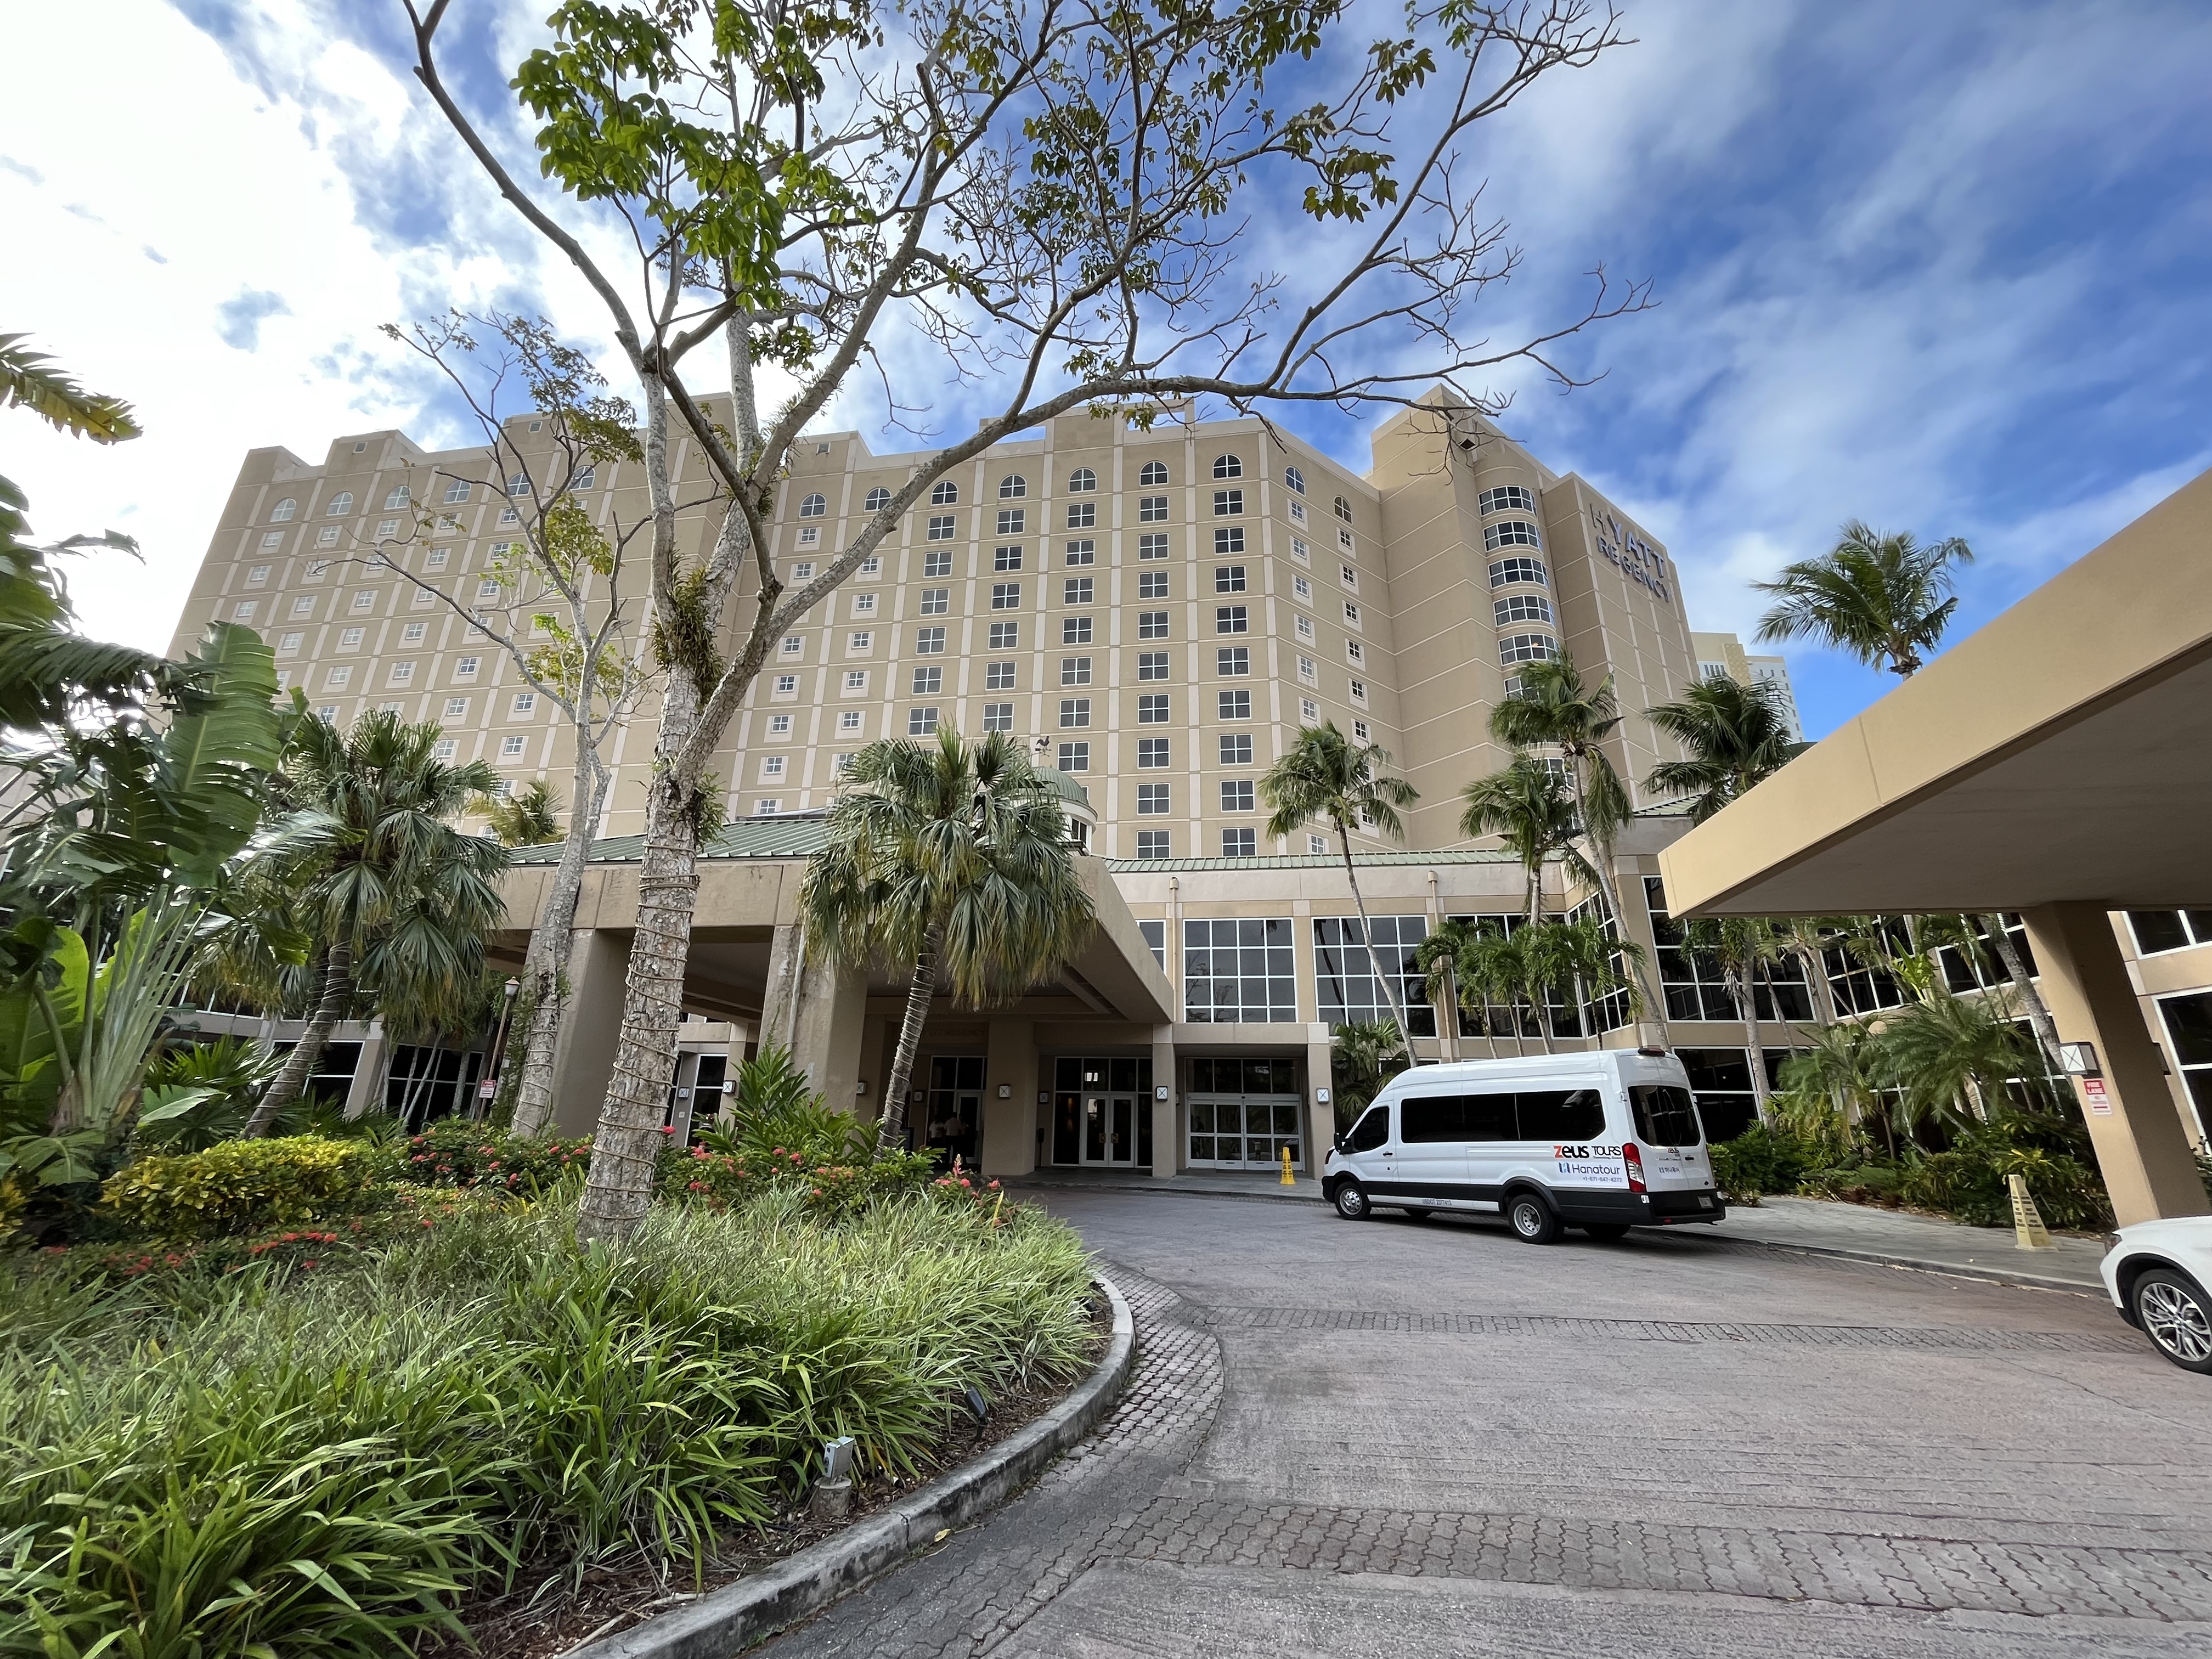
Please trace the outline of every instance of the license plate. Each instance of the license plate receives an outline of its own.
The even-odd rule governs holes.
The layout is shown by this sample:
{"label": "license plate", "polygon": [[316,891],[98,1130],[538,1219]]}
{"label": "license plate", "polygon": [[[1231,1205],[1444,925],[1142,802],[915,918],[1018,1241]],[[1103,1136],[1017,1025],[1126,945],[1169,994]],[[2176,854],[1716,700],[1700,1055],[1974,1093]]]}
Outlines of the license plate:
{"label": "license plate", "polygon": [[1700,1207],[1713,1208],[1715,1200],[1710,1196],[1701,1195],[1698,1200]]}

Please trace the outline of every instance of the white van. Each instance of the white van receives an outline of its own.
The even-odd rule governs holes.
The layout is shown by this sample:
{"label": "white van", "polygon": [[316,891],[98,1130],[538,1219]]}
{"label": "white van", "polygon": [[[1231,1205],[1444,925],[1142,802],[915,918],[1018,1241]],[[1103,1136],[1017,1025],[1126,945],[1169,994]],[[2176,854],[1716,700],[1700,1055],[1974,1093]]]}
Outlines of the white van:
{"label": "white van", "polygon": [[1727,1212],[1714,1183],[1701,1124],[1680,1058],[1656,1049],[1603,1051],[1422,1066],[1394,1077],[1324,1160],[1323,1193],[1344,1218],[1366,1218],[1376,1206],[1397,1207],[1421,1219],[1439,1211],[1504,1213],[1519,1238],[1547,1244],[1569,1225],[1605,1240],[1621,1237],[1630,1226],[1719,1221]]}

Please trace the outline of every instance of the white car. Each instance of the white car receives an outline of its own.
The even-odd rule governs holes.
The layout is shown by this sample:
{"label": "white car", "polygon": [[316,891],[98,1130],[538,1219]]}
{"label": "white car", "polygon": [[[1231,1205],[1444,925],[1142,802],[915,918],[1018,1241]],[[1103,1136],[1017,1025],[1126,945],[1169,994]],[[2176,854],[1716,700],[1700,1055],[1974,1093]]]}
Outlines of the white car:
{"label": "white car", "polygon": [[2162,1355],[2180,1368],[2201,1374],[2212,1374],[2212,1215],[2158,1219],[2135,1224],[2118,1231],[2114,1245],[2100,1264],[2103,1279],[2119,1313],[2149,1338]]}

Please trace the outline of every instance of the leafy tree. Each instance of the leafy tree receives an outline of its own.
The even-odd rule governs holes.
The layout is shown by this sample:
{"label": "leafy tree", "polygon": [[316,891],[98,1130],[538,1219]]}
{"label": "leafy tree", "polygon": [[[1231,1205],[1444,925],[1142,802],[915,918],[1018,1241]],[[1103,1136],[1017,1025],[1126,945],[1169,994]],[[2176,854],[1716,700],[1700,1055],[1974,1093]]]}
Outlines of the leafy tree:
{"label": "leafy tree", "polygon": [[[1617,731],[1621,717],[1611,676],[1595,686],[1589,685],[1567,654],[1556,660],[1524,665],[1520,691],[1493,707],[1489,725],[1493,738],[1517,750],[1556,746],[1565,763],[1580,834],[1587,844],[1586,864],[1614,918],[1625,916],[1613,867],[1613,842],[1632,812],[1626,790],[1602,745]],[[1631,960],[1639,1004],[1663,1024],[1663,1009],[1655,1000],[1640,957]]]}
{"label": "leafy tree", "polygon": [[1686,945],[1716,961],[1747,1033],[1753,1097],[1758,1116],[1762,1124],[1771,1121],[1770,1091],[1757,999],[1759,982],[1765,969],[1785,953],[1784,936],[1771,921],[1765,918],[1729,917],[1721,919],[1693,918],[1683,924]]}
{"label": "leafy tree", "polygon": [[1407,1045],[1398,1028],[1386,1020],[1341,1024],[1332,1027],[1331,1078],[1334,1120],[1340,1133],[1351,1127],[1386,1083],[1410,1063]]}
{"label": "leafy tree", "polygon": [[[1550,346],[1593,320],[1642,308],[1646,290],[1598,289],[1588,307],[1520,343],[1492,344],[1468,319],[1518,260],[1456,169],[1477,125],[1547,73],[1589,64],[1622,39],[1615,20],[1574,0],[1497,9],[1417,0],[1400,27],[1366,42],[1351,8],[1255,0],[1073,11],[1035,0],[925,0],[891,11],[855,0],[669,0],[647,10],[567,0],[514,81],[537,127],[535,166],[569,199],[543,206],[447,86],[437,50],[448,0],[409,0],[419,81],[507,203],[598,294],[644,403],[646,479],[654,513],[647,633],[666,673],[648,801],[639,925],[627,972],[623,1030],[603,1124],[626,1137],[658,1125],[670,1082],[709,763],[780,636],[853,574],[939,480],[997,444],[1076,412],[1146,425],[1204,397],[1240,411],[1286,403],[1407,405],[1437,381],[1482,404],[1476,380],[1507,360],[1534,361],[1565,381]],[[1005,386],[1005,401],[959,441],[931,449],[882,507],[857,517],[812,579],[787,591],[771,559],[765,528],[799,436],[900,337],[926,342],[949,380]],[[668,468],[672,419],[687,430],[732,508],[701,558],[681,554]],[[1281,201],[1348,250],[1330,259],[1302,238],[1301,301],[1243,245]],[[626,1235],[643,1204],[598,1160],[583,1211],[587,1234]],[[718,341],[727,356],[728,417],[712,418],[688,374],[692,352]],[[582,232],[613,217],[637,261],[633,279],[617,278]],[[1405,161],[1379,140],[1388,117],[1418,97],[1423,134]],[[1279,113],[1267,77],[1297,64],[1301,106]]]}
{"label": "leafy tree", "polygon": [[447,994],[473,983],[482,972],[483,935],[504,913],[495,880],[507,864],[506,850],[495,842],[463,835],[451,822],[495,779],[486,763],[452,766],[433,754],[440,732],[434,724],[410,725],[393,714],[372,711],[343,733],[319,718],[301,720],[284,765],[291,842],[261,874],[265,885],[289,896],[288,913],[309,930],[322,965],[321,985],[307,1029],[258,1103],[243,1133],[258,1137],[302,1095],[333,1028],[363,987],[420,998]]}
{"label": "leafy tree", "polygon": [[[1503,1010],[1514,1039],[1516,1054],[1523,1051],[1522,1001],[1535,1002],[1531,962],[1525,939],[1528,927],[1513,928],[1502,919],[1480,918],[1472,921],[1447,921],[1416,949],[1416,962],[1424,969],[1431,998],[1443,1002],[1447,988],[1455,990],[1457,1008],[1477,1017],[1494,1056],[1498,1040],[1496,1011]],[[1540,1005],[1534,1012],[1540,1039],[1547,1035]]]}
{"label": "leafy tree", "polygon": [[1413,1050],[1395,964],[1386,967],[1381,951],[1373,945],[1373,931],[1348,842],[1352,829],[1401,841],[1405,833],[1398,809],[1409,807],[1419,798],[1413,784],[1384,772],[1391,756],[1380,745],[1353,742],[1329,720],[1317,726],[1304,726],[1259,781],[1258,794],[1272,813],[1266,831],[1271,837],[1285,838],[1315,821],[1333,829],[1360,923],[1362,945],[1399,1030],[1407,1036],[1411,1064],[1421,1063]]}
{"label": "leafy tree", "polygon": [[1896,1145],[1884,1092],[1886,1086],[1879,1061],[1879,1048],[1869,1027],[1853,1020],[1823,1025],[1810,1035],[1807,1048],[1784,1062],[1780,1078],[1787,1089],[1821,1092],[1838,1104],[1847,1124],[1881,1123],[1893,1157]]}
{"label": "leafy tree", "polygon": [[1536,757],[1518,755],[1506,768],[1468,784],[1462,793],[1462,834],[1469,837],[1497,836],[1522,861],[1527,878],[1525,914],[1531,925],[1543,921],[1541,874],[1544,863],[1555,855],[1564,856],[1595,884],[1596,874],[1574,845],[1579,823],[1567,780]]}
{"label": "leafy tree", "polygon": [[1690,797],[1692,821],[1700,823],[1779,769],[1804,746],[1792,741],[1777,690],[1765,681],[1745,684],[1723,674],[1703,676],[1676,701],[1656,705],[1644,711],[1655,727],[1683,744],[1686,758],[1658,763],[1650,775],[1646,787],[1662,794]]}
{"label": "leafy tree", "polygon": [[947,727],[932,742],[882,739],[856,752],[846,773],[847,786],[829,811],[827,845],[809,863],[799,895],[808,933],[836,961],[852,965],[889,961],[909,967],[908,998],[878,1129],[878,1152],[887,1152],[903,1142],[906,1095],[932,1000],[943,981],[957,1003],[976,1008],[1012,1000],[1056,970],[1085,944],[1096,925],[1095,910],[1075,869],[1059,799],[1015,741],[999,732],[970,743]]}
{"label": "leafy tree", "polygon": [[1866,664],[1908,678],[1923,665],[1923,653],[1934,650],[1957,606],[1953,565],[1972,561],[1971,549],[1960,537],[1922,545],[1911,533],[1881,533],[1857,520],[1843,526],[1838,542],[1827,554],[1786,565],[1775,581],[1752,584],[1777,601],[1760,620],[1756,638],[1764,642],[1808,637]]}
{"label": "leafy tree", "polygon": [[2013,1010],[2001,997],[1961,998],[1940,987],[1934,994],[1885,1019],[1876,1037],[1878,1075],[1898,1093],[1904,1125],[1910,1129],[1930,1114],[1955,1126],[1992,1118],[2002,1111],[2008,1079],[2038,1072],[2038,1055],[2014,1022]]}
{"label": "leafy tree", "polygon": [[532,780],[509,796],[482,795],[471,803],[471,810],[482,814],[493,837],[510,848],[544,845],[560,837],[560,799],[543,780]]}

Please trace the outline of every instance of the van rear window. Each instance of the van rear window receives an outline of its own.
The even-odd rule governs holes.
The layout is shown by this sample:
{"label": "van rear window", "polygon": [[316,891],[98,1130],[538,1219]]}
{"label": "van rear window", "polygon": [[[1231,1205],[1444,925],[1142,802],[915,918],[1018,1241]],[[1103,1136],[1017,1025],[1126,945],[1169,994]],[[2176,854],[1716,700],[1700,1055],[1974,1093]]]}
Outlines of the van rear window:
{"label": "van rear window", "polygon": [[1698,1145],[1703,1138],[1700,1121],[1689,1091],[1676,1085],[1632,1085],[1628,1088],[1638,1137],[1646,1142],[1674,1146]]}
{"label": "van rear window", "polygon": [[1406,1143],[1487,1141],[1576,1141],[1601,1138],[1605,1126],[1602,1104],[1596,1090],[1529,1091],[1485,1094],[1407,1097],[1401,1103],[1401,1138]]}

